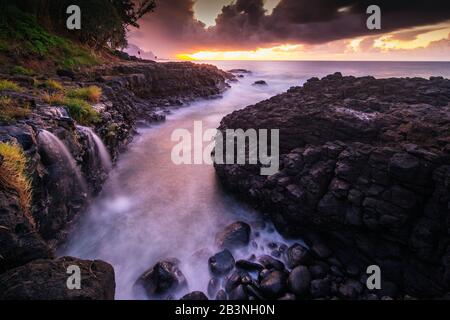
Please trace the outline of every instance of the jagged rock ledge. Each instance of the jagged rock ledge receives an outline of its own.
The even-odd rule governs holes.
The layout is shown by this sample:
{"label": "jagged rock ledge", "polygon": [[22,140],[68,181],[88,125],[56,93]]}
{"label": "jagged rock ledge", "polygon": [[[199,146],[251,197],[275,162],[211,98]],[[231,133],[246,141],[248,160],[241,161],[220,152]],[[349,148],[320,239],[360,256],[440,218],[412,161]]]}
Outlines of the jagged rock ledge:
{"label": "jagged rock ledge", "polygon": [[[100,190],[107,175],[102,164],[98,146],[93,146],[93,135],[98,134],[114,162],[132,139],[137,125],[154,121],[161,121],[170,108],[181,106],[196,99],[216,97],[229,87],[227,83],[233,76],[210,65],[186,63],[124,62],[107,65],[79,73],[62,71],[52,78],[67,88],[85,87],[94,85],[100,87],[103,93],[100,101],[93,106],[100,118],[91,128],[81,127],[68,114],[63,106],[46,103],[42,96],[43,90],[36,86],[36,80],[43,82],[49,78],[43,76],[36,78],[25,76],[14,76],[0,75],[0,79],[9,79],[20,85],[21,90],[3,90],[0,96],[7,96],[22,105],[30,105],[31,113],[24,119],[0,124],[0,142],[18,143],[22,148],[28,160],[27,174],[32,178],[33,198],[32,202],[31,221],[21,206],[18,193],[7,188],[0,189],[0,298],[27,299],[49,299],[53,298],[70,299],[110,299],[114,297],[114,273],[112,267],[100,267],[106,275],[98,278],[95,272],[87,278],[90,285],[87,290],[74,294],[61,287],[66,282],[54,283],[67,276],[62,266],[70,264],[63,260],[54,260],[54,248],[66,238],[67,231],[88,204],[90,196],[95,196]],[[98,263],[69,258],[82,266],[95,267]],[[45,290],[38,294],[39,286],[45,286]],[[48,272],[54,274],[47,279]],[[100,290],[105,287],[107,292]]]}
{"label": "jagged rock ledge", "polygon": [[445,296],[450,288],[450,80],[435,76],[428,80],[420,78],[406,78],[376,79],[372,77],[343,77],[339,72],[321,79],[311,78],[301,87],[293,87],[285,93],[228,115],[222,121],[219,129],[280,129],[280,172],[269,177],[261,176],[258,166],[246,165],[215,165],[217,174],[225,186],[269,215],[281,232],[287,236],[303,237],[311,247],[322,242],[333,249],[333,258],[325,262],[349,270],[339,280],[354,279],[365,284],[367,266],[373,264],[381,266],[383,283],[398,287],[399,296],[410,295],[424,298]]}

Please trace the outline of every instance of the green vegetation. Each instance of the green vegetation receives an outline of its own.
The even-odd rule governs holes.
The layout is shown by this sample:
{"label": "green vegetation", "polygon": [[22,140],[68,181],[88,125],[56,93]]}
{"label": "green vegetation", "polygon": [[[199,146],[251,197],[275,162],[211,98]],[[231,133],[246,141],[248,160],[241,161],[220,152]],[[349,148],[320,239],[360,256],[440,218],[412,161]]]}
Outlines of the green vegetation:
{"label": "green vegetation", "polygon": [[19,52],[25,55],[36,55],[47,60],[53,61],[58,67],[67,68],[72,68],[80,66],[89,66],[97,64],[99,61],[90,51],[64,38],[49,33],[42,27],[38,23],[36,19],[32,14],[24,12],[14,6],[4,6],[0,12],[0,47],[6,50]]}
{"label": "green vegetation", "polygon": [[72,117],[79,123],[84,125],[88,125],[99,121],[100,117],[99,113],[86,101],[82,99],[78,98],[69,97],[65,97],[63,93],[60,92],[51,94],[46,92],[41,96],[44,102],[54,105],[65,106]]}
{"label": "green vegetation", "polygon": [[99,114],[90,104],[85,101],[81,99],[73,98],[66,98],[64,101],[64,105],[67,107],[70,114],[75,120],[81,124],[86,125],[97,122],[100,120]]}
{"label": "green vegetation", "polygon": [[102,89],[96,86],[90,86],[84,88],[72,89],[68,91],[67,96],[71,98],[76,98],[85,100],[90,102],[95,103],[99,102],[102,95]]}
{"label": "green vegetation", "polygon": [[32,184],[26,173],[27,159],[22,149],[19,145],[12,143],[6,143],[2,142],[0,145],[0,155],[3,159],[0,163],[0,186],[5,189],[10,189],[17,193],[21,207],[25,216],[32,226],[36,226],[33,216],[31,214],[32,192]]}
{"label": "green vegetation", "polygon": [[16,75],[22,75],[31,76],[35,75],[35,72],[33,70],[26,68],[22,66],[14,66],[11,70],[11,74]]}
{"label": "green vegetation", "polygon": [[7,80],[0,80],[0,91],[5,90],[9,90],[18,92],[22,91],[22,89],[19,85],[14,82]]}
{"label": "green vegetation", "polygon": [[29,106],[19,106],[15,101],[8,97],[4,96],[3,96],[1,97],[0,98],[0,121],[8,122],[22,118],[24,118],[28,116],[31,112]]}
{"label": "green vegetation", "polygon": [[50,79],[48,80],[47,80],[42,84],[44,88],[60,91],[64,90],[64,86],[59,82],[55,80]]}

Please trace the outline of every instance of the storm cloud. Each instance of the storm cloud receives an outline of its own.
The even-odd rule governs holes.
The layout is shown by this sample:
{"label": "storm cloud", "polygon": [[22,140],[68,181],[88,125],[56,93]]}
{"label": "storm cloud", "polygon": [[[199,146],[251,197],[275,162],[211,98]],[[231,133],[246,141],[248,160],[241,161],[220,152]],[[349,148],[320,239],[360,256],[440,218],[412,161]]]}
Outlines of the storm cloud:
{"label": "storm cloud", "polygon": [[[168,52],[174,51],[210,49],[225,50],[246,50],[289,43],[318,44],[360,36],[386,33],[406,28],[430,25],[450,21],[450,0],[411,1],[403,0],[360,1],[346,0],[281,0],[271,14],[266,13],[263,0],[238,0],[229,5],[224,6],[216,19],[216,25],[208,28],[194,17],[194,0],[162,0],[157,3],[155,12],[145,17],[141,23],[141,29],[131,31],[131,39],[137,40],[146,38],[150,50],[152,43]],[[378,31],[368,30],[366,26],[366,8],[372,4],[380,5],[382,15],[382,29]]]}

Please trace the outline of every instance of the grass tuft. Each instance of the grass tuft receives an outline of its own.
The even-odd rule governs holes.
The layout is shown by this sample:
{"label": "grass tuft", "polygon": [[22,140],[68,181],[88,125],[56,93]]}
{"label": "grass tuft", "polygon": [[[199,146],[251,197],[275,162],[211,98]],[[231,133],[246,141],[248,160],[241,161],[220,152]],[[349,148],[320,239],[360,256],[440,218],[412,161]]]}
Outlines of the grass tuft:
{"label": "grass tuft", "polygon": [[19,119],[27,117],[31,112],[29,106],[19,106],[16,101],[15,101],[8,97],[4,96],[3,96],[1,97],[0,98],[0,121],[8,122]]}
{"label": "grass tuft", "polygon": [[75,98],[80,99],[94,103],[96,103],[100,101],[102,94],[102,89],[96,86],[90,86],[84,88],[72,89],[68,91],[67,96],[71,98]]}
{"label": "grass tuft", "polygon": [[13,75],[20,75],[31,76],[35,75],[35,72],[31,69],[26,68],[18,65],[13,67],[10,72]]}
{"label": "grass tuft", "polygon": [[64,90],[64,86],[59,82],[55,80],[50,79],[48,80],[47,80],[42,84],[44,88],[60,91]]}
{"label": "grass tuft", "polygon": [[67,108],[72,118],[73,118],[79,123],[84,125],[88,125],[99,121],[100,117],[99,113],[88,103],[84,100],[76,98],[67,98],[64,100],[64,104]]}
{"label": "grass tuft", "polygon": [[9,90],[13,91],[18,92],[22,91],[22,88],[17,84],[16,83],[9,80],[0,80],[0,91],[5,90]]}
{"label": "grass tuft", "polygon": [[49,104],[52,105],[64,105],[65,97],[63,93],[57,92],[54,93],[44,92],[41,97],[44,102]]}
{"label": "grass tuft", "polygon": [[19,197],[20,204],[25,216],[33,227],[37,226],[31,213],[32,193],[32,185],[30,180],[26,173],[27,159],[22,149],[19,145],[12,143],[4,143],[3,141],[0,145],[0,155],[2,159],[0,162],[0,186],[3,188],[15,191]]}

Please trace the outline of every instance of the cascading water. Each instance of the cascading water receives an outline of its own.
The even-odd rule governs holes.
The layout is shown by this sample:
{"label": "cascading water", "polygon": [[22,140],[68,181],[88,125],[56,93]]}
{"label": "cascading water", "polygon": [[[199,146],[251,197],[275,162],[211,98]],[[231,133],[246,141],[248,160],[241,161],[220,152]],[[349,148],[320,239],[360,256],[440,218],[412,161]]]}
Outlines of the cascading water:
{"label": "cascading water", "polygon": [[82,126],[77,126],[77,128],[86,134],[89,140],[89,144],[94,148],[93,150],[99,157],[103,170],[107,172],[110,172],[112,168],[112,163],[110,155],[106,147],[101,139],[91,128]]}
{"label": "cascading water", "polygon": [[38,139],[41,146],[46,149],[47,152],[51,154],[59,160],[62,163],[73,173],[79,185],[83,190],[87,190],[86,183],[76,162],[72,155],[64,143],[57,137],[52,133],[46,130],[41,130],[38,135]]}

